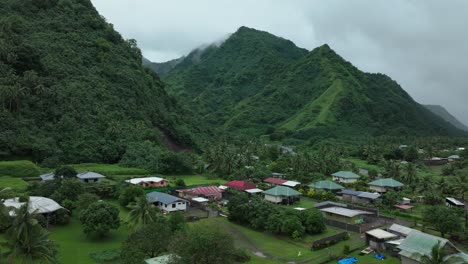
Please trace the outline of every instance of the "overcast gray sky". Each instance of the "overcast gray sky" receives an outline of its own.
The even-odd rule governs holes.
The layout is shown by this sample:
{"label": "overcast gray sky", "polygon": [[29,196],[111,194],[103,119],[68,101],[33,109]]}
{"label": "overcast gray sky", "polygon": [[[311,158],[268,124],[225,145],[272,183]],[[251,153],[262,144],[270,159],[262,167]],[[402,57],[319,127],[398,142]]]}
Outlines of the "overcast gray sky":
{"label": "overcast gray sky", "polygon": [[266,31],[291,40],[299,46],[310,50],[326,42],[339,54],[364,71],[385,73],[394,79],[419,102],[425,104],[439,104],[445,107],[461,121],[468,125],[468,39],[468,0],[392,0],[337,0],[325,1],[299,0],[291,1],[269,0],[188,0],[184,1],[170,0],[91,0],[99,12],[126,38],[135,38],[145,57],[156,62],[166,61],[186,54],[196,47],[222,39],[242,25]]}

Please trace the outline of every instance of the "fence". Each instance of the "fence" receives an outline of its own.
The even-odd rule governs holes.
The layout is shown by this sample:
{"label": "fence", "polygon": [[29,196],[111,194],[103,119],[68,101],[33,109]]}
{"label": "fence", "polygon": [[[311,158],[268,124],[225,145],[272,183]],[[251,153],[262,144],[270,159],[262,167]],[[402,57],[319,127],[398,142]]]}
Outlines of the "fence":
{"label": "fence", "polygon": [[313,241],[312,248],[314,250],[316,250],[324,248],[330,246],[339,242],[340,241],[345,240],[349,238],[349,236],[348,232],[341,232],[343,233],[338,233],[338,234],[327,237]]}

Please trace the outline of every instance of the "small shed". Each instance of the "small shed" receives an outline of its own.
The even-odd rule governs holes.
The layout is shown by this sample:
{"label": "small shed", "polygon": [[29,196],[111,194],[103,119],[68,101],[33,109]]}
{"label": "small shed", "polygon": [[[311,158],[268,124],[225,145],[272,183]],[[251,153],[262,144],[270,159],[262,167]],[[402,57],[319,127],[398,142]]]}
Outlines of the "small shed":
{"label": "small shed", "polygon": [[298,200],[299,200],[299,198],[302,194],[299,192],[291,188],[284,186],[277,186],[271,189],[270,189],[263,192],[265,196],[265,200],[275,203],[291,204]]}
{"label": "small shed", "polygon": [[255,194],[259,194],[263,192],[264,191],[258,188],[253,188],[255,189],[249,189],[244,191],[246,192],[253,195]]}
{"label": "small shed", "polygon": [[88,183],[89,182],[100,182],[105,176],[101,174],[94,172],[85,172],[77,174],[77,177],[80,181]]}
{"label": "small shed", "polygon": [[340,172],[333,173],[332,176],[334,181],[342,183],[353,183],[357,181],[360,177],[360,176],[350,171],[338,171]]}
{"label": "small shed", "polygon": [[372,248],[378,251],[383,251],[387,249],[385,243],[398,237],[397,235],[386,231],[382,229],[372,229],[374,230],[367,231],[366,234],[366,244],[370,246]]}
{"label": "small shed", "polygon": [[446,197],[446,205],[449,207],[464,208],[465,206],[465,204],[458,200],[454,198],[450,197]]}
{"label": "small shed", "polygon": [[55,176],[55,174],[53,173],[48,173],[40,175],[40,177],[42,180],[43,181],[49,181],[54,180]]}

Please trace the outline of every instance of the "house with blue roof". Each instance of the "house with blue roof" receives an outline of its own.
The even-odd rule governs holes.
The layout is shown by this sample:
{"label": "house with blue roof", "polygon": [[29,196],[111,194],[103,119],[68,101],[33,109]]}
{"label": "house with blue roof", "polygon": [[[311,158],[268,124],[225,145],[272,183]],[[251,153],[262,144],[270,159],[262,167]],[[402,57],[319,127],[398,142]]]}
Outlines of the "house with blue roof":
{"label": "house with blue roof", "polygon": [[178,197],[164,193],[160,192],[151,192],[146,194],[146,197],[148,202],[153,204],[159,208],[163,211],[168,213],[178,211],[186,211],[187,207],[188,201]]}

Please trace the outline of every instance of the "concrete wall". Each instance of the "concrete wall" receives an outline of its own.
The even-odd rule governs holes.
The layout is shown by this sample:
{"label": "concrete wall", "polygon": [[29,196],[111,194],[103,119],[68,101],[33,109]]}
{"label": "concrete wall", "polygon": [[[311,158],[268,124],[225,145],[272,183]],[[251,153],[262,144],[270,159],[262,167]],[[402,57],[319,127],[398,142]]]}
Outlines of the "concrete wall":
{"label": "concrete wall", "polygon": [[186,202],[180,201],[179,202],[175,202],[170,204],[167,204],[159,203],[158,206],[160,209],[168,212],[181,211],[185,211],[187,208]]}
{"label": "concrete wall", "polygon": [[357,181],[357,179],[353,179],[341,178],[333,176],[333,181],[336,181],[342,183],[353,183]]}
{"label": "concrete wall", "polygon": [[276,203],[281,203],[282,199],[282,197],[278,196],[274,196],[266,194],[265,195],[265,200]]}
{"label": "concrete wall", "polygon": [[385,187],[375,186],[369,186],[369,189],[373,190],[380,193],[384,193],[388,191],[387,190]]}

